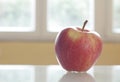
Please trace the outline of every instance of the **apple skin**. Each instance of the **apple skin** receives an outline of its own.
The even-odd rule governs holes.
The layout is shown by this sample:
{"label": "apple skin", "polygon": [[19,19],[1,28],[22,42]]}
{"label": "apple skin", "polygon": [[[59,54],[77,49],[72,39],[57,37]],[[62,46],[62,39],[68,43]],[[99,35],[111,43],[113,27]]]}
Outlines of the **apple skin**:
{"label": "apple skin", "polygon": [[65,70],[70,71],[85,72],[91,68],[96,62],[96,61],[99,57],[101,53],[102,49],[102,47],[103,43],[101,38],[99,34],[96,32],[95,31],[83,30],[80,28],[67,28],[65,29],[64,29],[60,32],[58,34],[56,38],[55,45],[55,50],[57,58],[57,59],[59,63]]}

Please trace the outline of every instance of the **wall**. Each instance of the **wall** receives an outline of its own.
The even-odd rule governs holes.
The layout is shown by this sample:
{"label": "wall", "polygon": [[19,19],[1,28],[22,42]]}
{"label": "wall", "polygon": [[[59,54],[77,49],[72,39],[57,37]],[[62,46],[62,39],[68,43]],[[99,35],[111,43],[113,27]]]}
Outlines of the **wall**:
{"label": "wall", "polygon": [[[54,43],[38,42],[0,42],[0,64],[28,64],[41,65],[58,64],[56,60],[55,54],[54,51]],[[107,65],[120,64],[120,43],[104,43],[103,50],[103,51],[98,61],[97,60],[97,64],[102,65]]]}

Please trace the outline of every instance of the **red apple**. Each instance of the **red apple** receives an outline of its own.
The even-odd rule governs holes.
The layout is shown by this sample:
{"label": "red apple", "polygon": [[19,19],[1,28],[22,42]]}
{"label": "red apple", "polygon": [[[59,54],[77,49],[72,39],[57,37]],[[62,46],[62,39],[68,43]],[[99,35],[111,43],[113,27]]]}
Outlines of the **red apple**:
{"label": "red apple", "polygon": [[100,36],[97,32],[93,31],[85,30],[84,28],[87,22],[87,20],[86,20],[83,25],[82,29],[77,27],[78,28],[68,28],[64,29],[60,32],[56,38],[55,45],[55,50],[57,57],[58,61],[62,67],[68,71],[73,71],[84,72],[91,68],[95,63],[96,61],[99,57],[101,53],[102,49],[102,40]]}

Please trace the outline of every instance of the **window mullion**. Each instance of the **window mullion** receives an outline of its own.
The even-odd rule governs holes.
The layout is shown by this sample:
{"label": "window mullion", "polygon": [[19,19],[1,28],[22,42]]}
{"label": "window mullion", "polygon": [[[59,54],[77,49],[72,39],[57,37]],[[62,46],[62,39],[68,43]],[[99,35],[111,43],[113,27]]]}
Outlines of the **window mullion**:
{"label": "window mullion", "polygon": [[106,27],[106,21],[105,10],[106,12],[105,8],[106,10],[105,6],[106,8],[105,0],[94,0],[95,2],[95,29],[99,34],[100,32],[100,34],[104,40],[105,38],[105,32],[107,28]]}
{"label": "window mullion", "polygon": [[120,40],[119,35],[120,37],[120,34],[118,33],[114,33],[113,30],[113,21],[116,21],[114,20],[113,19],[113,14],[114,16],[113,11],[114,13],[113,8],[113,4],[114,0],[110,0],[108,1],[107,2],[107,9],[105,10],[107,10],[106,14],[107,20],[107,27],[106,36],[108,39],[108,41],[117,42],[119,42]]}

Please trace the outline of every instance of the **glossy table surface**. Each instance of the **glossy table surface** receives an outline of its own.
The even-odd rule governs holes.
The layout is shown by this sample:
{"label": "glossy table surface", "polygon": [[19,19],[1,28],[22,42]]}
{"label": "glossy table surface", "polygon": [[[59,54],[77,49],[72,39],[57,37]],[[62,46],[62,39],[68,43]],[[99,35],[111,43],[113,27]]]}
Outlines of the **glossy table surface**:
{"label": "glossy table surface", "polygon": [[120,68],[119,64],[118,66],[93,66],[89,71],[88,69],[87,73],[73,73],[65,71],[63,68],[58,65],[48,65],[44,66],[39,65],[33,66],[35,65],[0,65],[0,82],[120,82]]}

